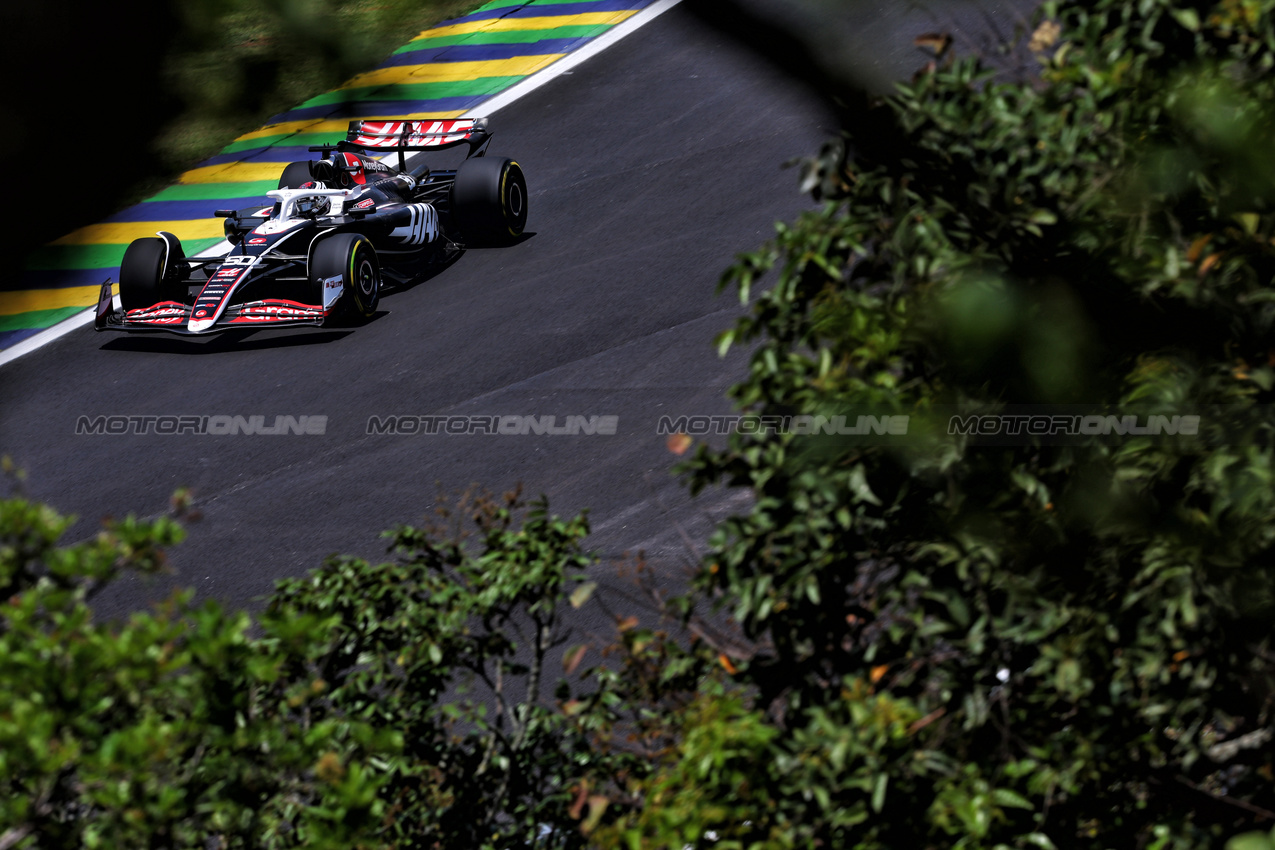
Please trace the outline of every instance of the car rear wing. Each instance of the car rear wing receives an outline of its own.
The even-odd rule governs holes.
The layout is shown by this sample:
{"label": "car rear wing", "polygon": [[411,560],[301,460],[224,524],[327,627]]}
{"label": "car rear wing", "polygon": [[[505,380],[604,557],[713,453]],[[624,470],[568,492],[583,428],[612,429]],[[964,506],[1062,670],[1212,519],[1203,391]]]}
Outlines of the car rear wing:
{"label": "car rear wing", "polygon": [[326,158],[332,150],[399,153],[399,170],[404,170],[404,152],[436,150],[467,144],[470,148],[467,158],[482,155],[491,135],[487,128],[487,119],[483,117],[445,120],[413,120],[399,121],[377,120],[350,121],[346,139],[334,145],[309,146],[309,151],[322,153]]}
{"label": "car rear wing", "polygon": [[347,132],[346,145],[361,148],[367,151],[397,152],[435,150],[466,144],[470,147],[469,157],[479,155],[491,137],[485,117],[443,120],[369,121],[351,121]]}
{"label": "car rear wing", "polygon": [[479,144],[490,136],[486,118],[465,119],[401,121],[351,121],[347,133],[347,141],[362,147],[386,150],[401,149],[415,151],[451,147],[462,143]]}

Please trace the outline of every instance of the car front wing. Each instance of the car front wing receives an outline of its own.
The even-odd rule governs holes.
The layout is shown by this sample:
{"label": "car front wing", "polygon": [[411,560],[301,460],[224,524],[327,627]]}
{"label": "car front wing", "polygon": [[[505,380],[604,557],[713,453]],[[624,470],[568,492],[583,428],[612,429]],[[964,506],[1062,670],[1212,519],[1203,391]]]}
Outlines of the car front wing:
{"label": "car front wing", "polygon": [[320,305],[311,305],[285,299],[262,299],[228,306],[213,326],[201,331],[193,331],[188,328],[194,305],[173,301],[164,301],[144,308],[125,310],[114,306],[112,282],[108,280],[102,285],[94,319],[95,330],[137,331],[164,332],[186,335],[201,335],[230,330],[263,327],[320,326],[331,313]]}

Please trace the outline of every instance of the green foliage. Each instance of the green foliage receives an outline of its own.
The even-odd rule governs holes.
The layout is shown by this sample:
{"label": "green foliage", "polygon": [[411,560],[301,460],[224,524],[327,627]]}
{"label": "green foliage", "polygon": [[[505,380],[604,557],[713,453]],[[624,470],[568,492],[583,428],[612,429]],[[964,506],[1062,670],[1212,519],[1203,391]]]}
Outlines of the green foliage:
{"label": "green foliage", "polygon": [[135,615],[122,624],[95,624],[89,605],[90,596],[123,570],[155,571],[163,566],[163,547],[181,540],[181,529],[170,519],[110,523],[94,540],[61,549],[54,544],[69,522],[44,507],[13,499],[0,502],[0,574],[8,596],[0,615],[0,785],[0,840],[12,847],[198,846],[215,836],[225,845],[352,847],[376,820],[378,779],[367,769],[366,754],[386,749],[392,738],[362,722],[313,719],[305,715],[318,696],[278,677],[288,655],[258,653],[246,615],[229,615],[214,605],[194,608],[189,593],[178,594],[156,613]]}
{"label": "green foliage", "polygon": [[[910,413],[909,436],[886,445],[829,436],[735,435],[726,450],[700,449],[686,467],[696,488],[719,481],[753,490],[754,509],[721,525],[698,585],[735,617],[757,651],[738,665],[751,730],[762,716],[779,735],[752,734],[750,795],[769,801],[750,816],[747,846],[1206,847],[1275,815],[1269,743],[1272,729],[1275,508],[1271,346],[1275,183],[1270,162],[1275,45],[1271,3],[1093,2],[1046,5],[1032,42],[1042,64],[1038,81],[999,83],[977,58],[946,58],[862,116],[875,135],[852,132],[804,165],[804,186],[826,201],[724,275],[752,311],[718,342],[753,346],[750,374],[732,393],[748,411],[775,416]],[[993,413],[1012,405],[1082,404],[1107,412],[1201,412],[1199,435],[1047,441],[997,448],[946,431],[950,413]],[[901,713],[899,750],[867,736],[876,716],[852,684],[868,682]],[[804,752],[849,740],[838,771],[821,772]],[[684,822],[683,836],[720,828],[708,816]],[[774,271],[773,285],[753,297],[758,282]],[[672,816],[653,810],[642,824]]]}
{"label": "green foliage", "polygon": [[258,623],[209,603],[197,608],[185,591],[151,614],[135,614],[125,623],[95,623],[89,604],[94,593],[123,570],[153,572],[163,567],[163,549],[183,536],[174,519],[112,522],[92,541],[62,548],[55,544],[69,522],[44,507],[15,498],[0,502],[0,579],[8,599],[0,612],[0,843],[7,847],[257,846],[350,848],[362,846],[573,847],[584,842],[577,796],[636,765],[629,754],[596,747],[597,731],[611,721],[606,688],[571,675],[580,654],[557,676],[546,666],[565,638],[559,619],[565,593],[591,559],[578,547],[588,528],[583,517],[560,521],[538,503],[525,510],[512,494],[503,505],[482,498],[465,507],[478,530],[478,540],[446,539],[407,526],[389,533],[397,561],[378,565],[335,557],[305,578],[282,581]]}
{"label": "green foliage", "polygon": [[[586,725],[591,715],[570,714],[548,701],[551,652],[564,642],[559,616],[565,590],[591,561],[578,545],[588,529],[582,516],[565,522],[549,516],[543,504],[533,505],[520,528],[512,525],[515,500],[501,506],[483,500],[471,507],[481,532],[476,553],[457,539],[439,543],[429,532],[403,527],[389,534],[399,561],[375,566],[354,559],[335,559],[307,579],[280,582],[262,626],[305,643],[307,664],[326,681],[327,701],[320,716],[352,718],[401,733],[405,747],[385,761],[386,839],[401,846],[501,847],[533,839],[542,830],[558,829],[546,846],[572,846],[581,839],[570,812],[574,786],[607,757],[593,754]],[[567,703],[574,695],[565,678],[553,689],[557,702]],[[290,678],[302,678],[303,670],[287,671]]]}
{"label": "green foliage", "polygon": [[482,4],[479,0],[276,0],[262,3],[245,0],[189,0],[173,7],[178,19],[177,38],[169,45],[162,84],[181,104],[181,111],[158,139],[158,149],[165,165],[187,167],[212,154],[241,134],[254,130],[275,114],[297,107],[309,98],[338,88],[357,74],[369,70],[422,31],[444,19],[461,15]]}
{"label": "green foliage", "polygon": [[1270,850],[1275,847],[1275,828],[1268,833],[1262,832],[1249,832],[1233,837],[1226,845],[1226,850]]}
{"label": "green foliage", "polygon": [[[701,446],[684,468],[695,490],[721,482],[751,490],[753,509],[720,525],[691,593],[670,602],[688,632],[672,632],[621,614],[613,644],[569,643],[562,612],[589,602],[584,520],[551,518],[545,505],[479,500],[455,515],[472,537],[404,527],[390,533],[393,563],[333,558],[305,579],[282,581],[258,624],[178,596],[165,610],[120,624],[94,624],[90,596],[121,569],[156,570],[179,533],[170,521],[113,523],[93,542],[57,548],[66,521],[21,500],[0,504],[0,672],[1,843],[19,847],[166,844],[453,847],[804,848],[1262,848],[1275,813],[1275,572],[1275,348],[1275,170],[1267,151],[1275,124],[1275,1],[1093,0],[1046,5],[1029,45],[1042,64],[1037,80],[1001,82],[975,58],[942,57],[804,165],[802,186],[824,202],[725,273],[751,312],[717,342],[751,346],[750,373],[732,394],[747,411],[778,416],[909,415],[907,437],[876,441],[826,435],[738,434],[721,450]],[[993,413],[1014,405],[1076,405],[1115,414],[1199,412],[1199,432],[987,445],[945,427],[950,413]]]}
{"label": "green foliage", "polygon": [[643,809],[626,823],[606,827],[596,837],[606,844],[626,845],[631,848],[694,846],[709,835],[723,847],[767,846],[764,835],[758,835],[751,825],[756,813],[766,809],[768,800],[753,795],[752,788],[765,789],[768,766],[760,760],[776,733],[758,713],[749,710],[737,694],[703,689],[679,717],[677,741],[666,758],[666,766],[643,787],[645,797]]}

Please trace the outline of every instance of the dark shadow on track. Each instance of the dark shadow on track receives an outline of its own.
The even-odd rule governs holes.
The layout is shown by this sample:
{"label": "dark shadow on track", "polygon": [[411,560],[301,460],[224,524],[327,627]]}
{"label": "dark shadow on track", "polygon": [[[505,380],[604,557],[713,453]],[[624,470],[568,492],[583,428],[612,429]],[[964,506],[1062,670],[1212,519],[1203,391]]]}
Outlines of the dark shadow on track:
{"label": "dark shadow on track", "polygon": [[[348,335],[349,330],[364,327],[377,321],[390,313],[386,310],[378,310],[370,316],[346,315],[329,318],[323,329],[325,332],[344,331],[337,338]],[[332,340],[316,340],[319,342],[336,341]],[[386,293],[382,289],[382,298]]]}
{"label": "dark shadow on track", "polygon": [[401,282],[383,279],[383,297],[391,297],[398,293],[406,292],[418,286],[431,280],[451,268],[469,249],[461,249],[455,251],[442,261],[432,260],[422,260],[415,269],[410,269],[407,279]]}
{"label": "dark shadow on track", "polygon": [[383,294],[389,296],[399,292],[405,292],[433,279],[448,269],[468,252],[483,253],[511,248],[522,244],[536,236],[536,232],[525,231],[517,237],[502,245],[480,246],[459,249],[444,261],[425,261],[404,283],[392,282],[383,283]]}
{"label": "dark shadow on track", "polygon": [[[295,332],[265,339],[249,340],[248,337],[259,332],[255,330],[222,332],[206,341],[175,337],[143,336],[131,336],[110,341],[100,347],[101,351],[114,351],[196,355],[209,355],[225,353],[283,348],[306,345],[317,345],[335,342],[351,334],[352,330],[317,329],[310,332]],[[386,310],[379,312],[361,324],[367,324],[387,314]]]}
{"label": "dark shadow on track", "polygon": [[489,250],[493,247],[499,249],[513,247],[521,244],[536,236],[537,232],[525,231],[514,239],[504,245],[485,247],[480,250]]}

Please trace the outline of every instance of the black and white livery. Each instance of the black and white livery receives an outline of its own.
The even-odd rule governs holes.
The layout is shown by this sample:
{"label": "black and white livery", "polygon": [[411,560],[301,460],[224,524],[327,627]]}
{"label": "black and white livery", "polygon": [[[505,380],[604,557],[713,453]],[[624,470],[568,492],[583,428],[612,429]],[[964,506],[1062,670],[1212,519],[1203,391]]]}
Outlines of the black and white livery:
{"label": "black and white livery", "polygon": [[[236,328],[318,325],[372,316],[383,287],[410,283],[434,264],[448,262],[466,247],[507,244],[522,235],[527,219],[527,188],[518,162],[485,155],[491,138],[485,118],[438,121],[352,121],[345,141],[308,148],[322,158],[287,165],[268,203],[241,210],[219,210],[230,251],[214,257],[186,257],[178,237],[166,232],[133,241],[125,252],[118,277],[120,309],[114,307],[111,281],[103,284],[95,317],[96,330],[151,331],[202,334]],[[431,171],[426,161],[407,167],[406,153],[464,146],[470,150],[455,169]],[[397,153],[393,166],[377,156]]]}

